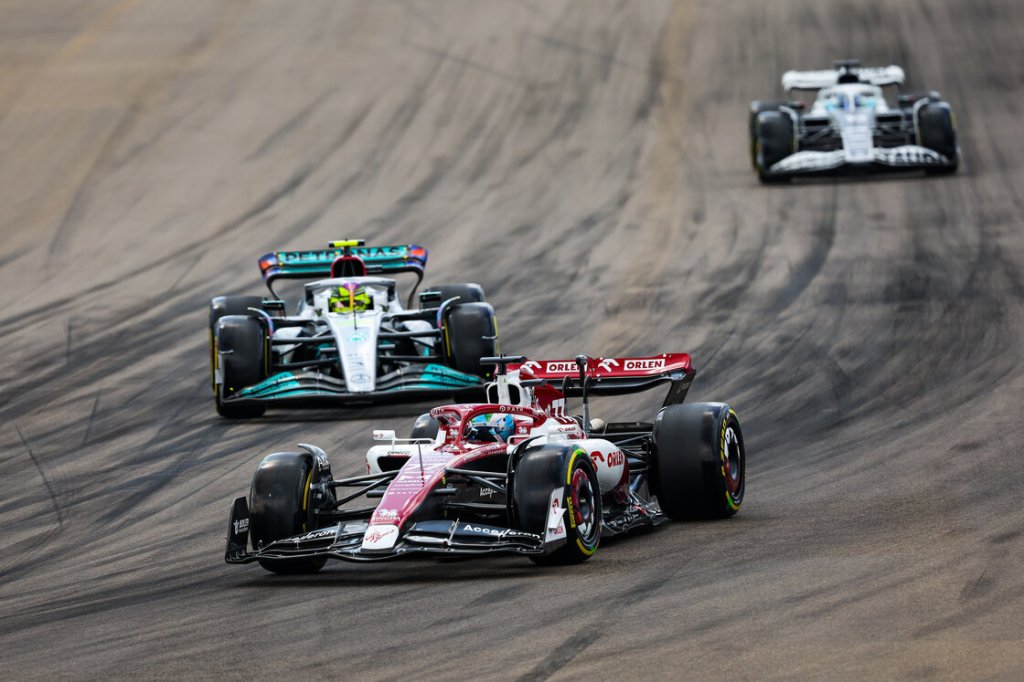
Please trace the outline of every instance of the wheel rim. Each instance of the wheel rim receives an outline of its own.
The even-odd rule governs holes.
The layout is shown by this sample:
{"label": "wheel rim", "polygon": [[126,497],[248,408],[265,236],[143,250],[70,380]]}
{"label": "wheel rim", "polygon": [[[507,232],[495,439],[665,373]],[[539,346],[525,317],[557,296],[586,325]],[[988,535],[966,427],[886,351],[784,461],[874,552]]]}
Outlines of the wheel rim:
{"label": "wheel rim", "polygon": [[593,487],[589,476],[581,469],[576,469],[573,474],[571,485],[571,493],[573,504],[574,521],[580,538],[587,542],[592,540],[597,530],[596,507]]}
{"label": "wheel rim", "polygon": [[724,440],[725,454],[723,465],[725,480],[728,491],[734,495],[738,493],[742,485],[743,463],[743,452],[739,437],[734,428],[730,426],[726,430]]}

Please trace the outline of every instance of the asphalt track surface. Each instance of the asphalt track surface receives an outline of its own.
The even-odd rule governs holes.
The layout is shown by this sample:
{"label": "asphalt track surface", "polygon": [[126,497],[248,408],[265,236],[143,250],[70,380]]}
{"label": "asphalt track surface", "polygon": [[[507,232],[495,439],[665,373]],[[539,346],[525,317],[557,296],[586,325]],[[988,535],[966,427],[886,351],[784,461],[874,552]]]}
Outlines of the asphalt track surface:
{"label": "asphalt track surface", "polygon": [[[0,0],[0,336],[0,678],[182,677],[511,678],[732,679],[857,678],[1020,679],[1024,676],[1024,262],[1021,109],[1024,91],[1024,5],[1016,0],[720,0],[700,2],[419,1]],[[324,445],[340,473],[359,472],[372,427],[406,428],[424,406],[274,413],[256,421],[232,424],[215,416],[207,375],[206,303],[213,294],[260,292],[255,257],[276,247],[309,248],[342,236],[429,246],[428,281],[479,281],[499,312],[504,349],[540,358],[689,351],[699,368],[691,399],[728,399],[743,417],[750,457],[747,501],[741,515],[727,522],[675,525],[606,546],[582,567],[542,570],[517,557],[453,563],[331,564],[318,576],[287,579],[221,561],[228,509],[264,455],[303,440]],[[748,100],[777,94],[780,72],[852,56],[906,67],[911,89],[940,89],[956,108],[965,164],[954,178],[901,177],[760,187],[749,167],[745,125]],[[603,416],[651,417],[657,397],[601,406]]]}

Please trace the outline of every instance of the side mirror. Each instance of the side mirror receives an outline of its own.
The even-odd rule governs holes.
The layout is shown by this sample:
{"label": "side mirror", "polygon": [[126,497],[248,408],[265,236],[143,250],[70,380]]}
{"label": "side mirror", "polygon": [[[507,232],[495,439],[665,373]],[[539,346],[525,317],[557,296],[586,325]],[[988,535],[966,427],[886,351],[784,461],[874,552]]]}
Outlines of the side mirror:
{"label": "side mirror", "polygon": [[381,441],[394,442],[396,439],[396,434],[394,430],[373,430],[373,440],[377,441]]}

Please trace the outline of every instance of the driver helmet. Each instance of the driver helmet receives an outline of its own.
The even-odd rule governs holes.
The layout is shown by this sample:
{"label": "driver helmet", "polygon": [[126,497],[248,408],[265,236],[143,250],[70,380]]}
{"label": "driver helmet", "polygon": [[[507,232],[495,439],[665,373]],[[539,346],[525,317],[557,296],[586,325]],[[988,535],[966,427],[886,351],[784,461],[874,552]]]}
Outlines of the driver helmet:
{"label": "driver helmet", "polygon": [[483,414],[475,417],[471,420],[467,434],[470,441],[479,442],[507,442],[514,432],[515,425],[513,417],[508,414]]}
{"label": "driver helmet", "polygon": [[345,284],[333,291],[328,301],[330,312],[341,313],[361,312],[372,308],[372,300],[365,288],[355,284]]}

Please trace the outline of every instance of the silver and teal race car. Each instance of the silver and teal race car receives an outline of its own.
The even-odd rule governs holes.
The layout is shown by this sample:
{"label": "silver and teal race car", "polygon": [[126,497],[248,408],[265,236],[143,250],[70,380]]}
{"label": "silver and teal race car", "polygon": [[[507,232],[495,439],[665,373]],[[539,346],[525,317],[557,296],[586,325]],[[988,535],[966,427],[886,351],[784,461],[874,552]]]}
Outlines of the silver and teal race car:
{"label": "silver and teal race car", "polygon": [[[498,352],[497,327],[494,312],[478,283],[436,286],[416,295],[426,265],[427,249],[416,245],[366,246],[362,240],[331,241],[327,249],[269,253],[258,261],[271,296],[219,296],[210,303],[210,337],[212,382],[218,414],[231,419],[261,416],[269,405],[322,407],[331,404],[354,405],[393,400],[415,400],[445,396],[481,395],[487,375],[479,361]],[[298,302],[290,313],[273,286],[281,279],[304,280]],[[417,277],[405,305],[400,298],[396,280],[387,276],[404,273]]]}

